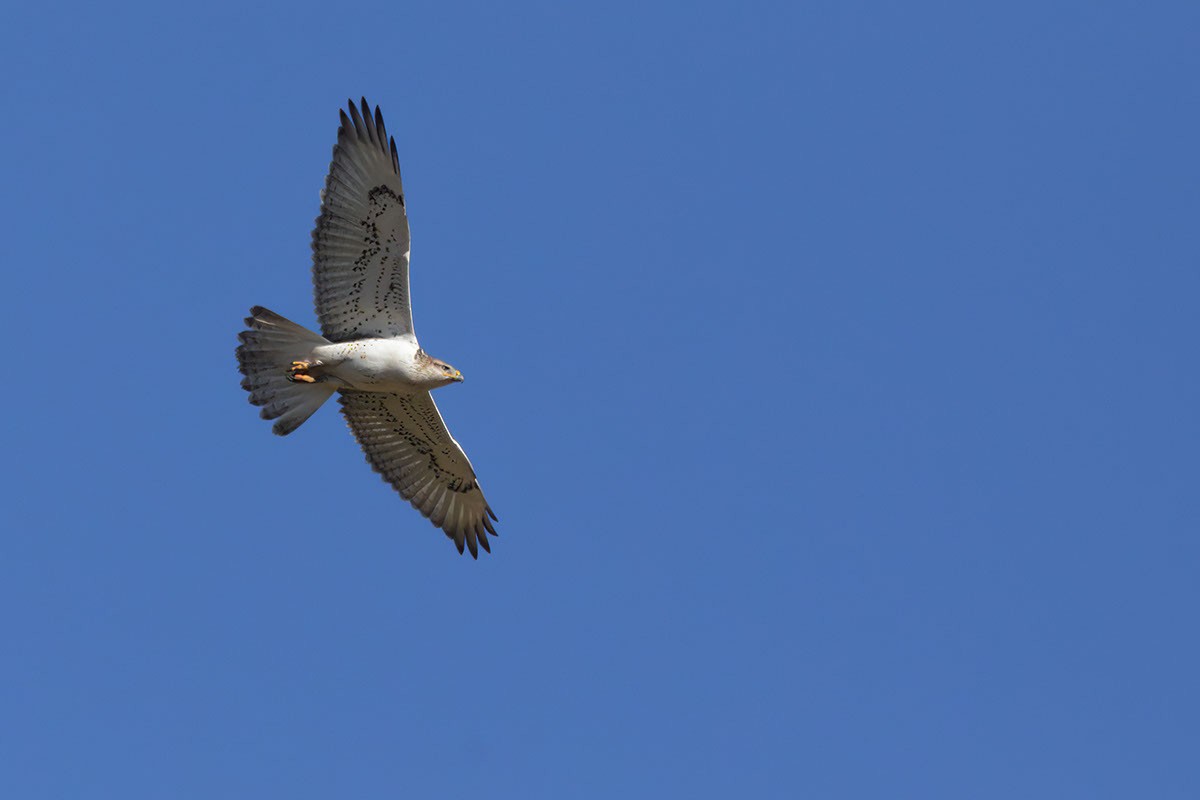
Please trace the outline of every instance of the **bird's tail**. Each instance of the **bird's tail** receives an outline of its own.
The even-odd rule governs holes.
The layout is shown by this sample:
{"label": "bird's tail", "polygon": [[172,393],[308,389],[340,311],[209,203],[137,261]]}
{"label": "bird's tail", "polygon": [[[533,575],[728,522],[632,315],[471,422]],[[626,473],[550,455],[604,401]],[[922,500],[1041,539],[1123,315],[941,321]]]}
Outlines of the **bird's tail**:
{"label": "bird's tail", "polygon": [[288,376],[294,363],[309,360],[314,347],[329,343],[327,339],[260,306],[254,306],[245,322],[249,329],[239,333],[240,344],[236,350],[240,370],[244,376],[241,386],[250,393],[249,402],[262,407],[261,416],[265,419],[274,419],[273,433],[286,436],[300,426],[334,393],[336,387],[327,383],[295,381]]}

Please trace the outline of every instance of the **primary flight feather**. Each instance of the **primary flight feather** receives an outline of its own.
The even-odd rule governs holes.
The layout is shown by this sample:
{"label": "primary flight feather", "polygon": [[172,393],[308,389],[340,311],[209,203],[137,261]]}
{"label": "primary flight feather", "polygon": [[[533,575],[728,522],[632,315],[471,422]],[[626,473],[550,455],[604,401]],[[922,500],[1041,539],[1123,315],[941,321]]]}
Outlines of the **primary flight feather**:
{"label": "primary flight feather", "polygon": [[414,334],[409,291],[409,223],[394,140],[388,136],[378,106],[372,115],[364,97],[360,112],[353,102],[340,115],[340,125],[312,239],[315,306],[322,333],[317,334],[262,307],[252,307],[236,353],[250,402],[262,408],[261,417],[274,420],[273,431],[281,436],[293,432],[337,391],[343,414],[372,467],[406,499],[454,541],[460,553],[466,548],[476,558],[479,546],[490,552],[488,534],[495,535],[495,516],[484,497],[469,460],[449,432],[429,392],[464,378],[456,368],[423,352]]}

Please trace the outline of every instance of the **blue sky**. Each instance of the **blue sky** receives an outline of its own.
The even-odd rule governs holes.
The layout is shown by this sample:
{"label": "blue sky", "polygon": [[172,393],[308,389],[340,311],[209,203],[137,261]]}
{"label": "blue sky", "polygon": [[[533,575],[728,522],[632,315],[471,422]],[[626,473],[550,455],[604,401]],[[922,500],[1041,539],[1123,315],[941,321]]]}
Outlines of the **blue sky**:
{"label": "blue sky", "polygon": [[[17,798],[648,797],[1194,798],[1199,795],[1200,704],[1197,311],[1200,294],[1200,56],[1195,3],[408,3],[25,6],[8,10],[1,39],[8,335],[0,580],[0,795]],[[243,315],[255,303],[312,325],[308,241],[342,103],[360,94],[381,105],[399,150],[412,220],[415,321],[423,346],[464,370],[466,382],[438,392],[443,415],[472,458],[502,526],[492,555],[471,562],[373,475],[332,407],[281,440],[245,401],[232,352]]]}

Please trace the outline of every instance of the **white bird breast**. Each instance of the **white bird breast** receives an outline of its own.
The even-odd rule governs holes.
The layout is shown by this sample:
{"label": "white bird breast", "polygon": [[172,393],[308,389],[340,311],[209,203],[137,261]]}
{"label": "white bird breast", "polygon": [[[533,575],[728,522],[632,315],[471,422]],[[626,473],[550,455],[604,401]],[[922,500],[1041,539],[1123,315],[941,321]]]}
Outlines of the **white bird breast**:
{"label": "white bird breast", "polygon": [[410,336],[392,339],[368,339],[322,345],[314,349],[313,358],[321,363],[323,373],[332,376],[351,389],[406,394],[422,390],[423,379],[417,370],[416,355],[419,345]]}

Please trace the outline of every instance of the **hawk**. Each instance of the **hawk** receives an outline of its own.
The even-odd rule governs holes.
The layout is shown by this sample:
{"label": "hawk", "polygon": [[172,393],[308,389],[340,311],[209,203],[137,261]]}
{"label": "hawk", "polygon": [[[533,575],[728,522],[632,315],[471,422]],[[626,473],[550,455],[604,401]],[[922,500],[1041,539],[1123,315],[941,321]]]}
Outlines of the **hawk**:
{"label": "hawk", "polygon": [[359,111],[352,100],[340,116],[340,125],[312,239],[315,306],[322,336],[260,306],[252,307],[236,353],[244,389],[278,436],[293,432],[336,392],[344,417],[372,467],[420,512],[454,541],[460,554],[466,549],[477,559],[479,546],[490,553],[488,534],[497,535],[492,521],[499,521],[485,499],[469,459],[448,430],[431,396],[431,390],[464,380],[460,371],[422,350],[414,333],[409,290],[410,232],[395,143],[387,133],[378,105],[372,115],[364,97]]}

